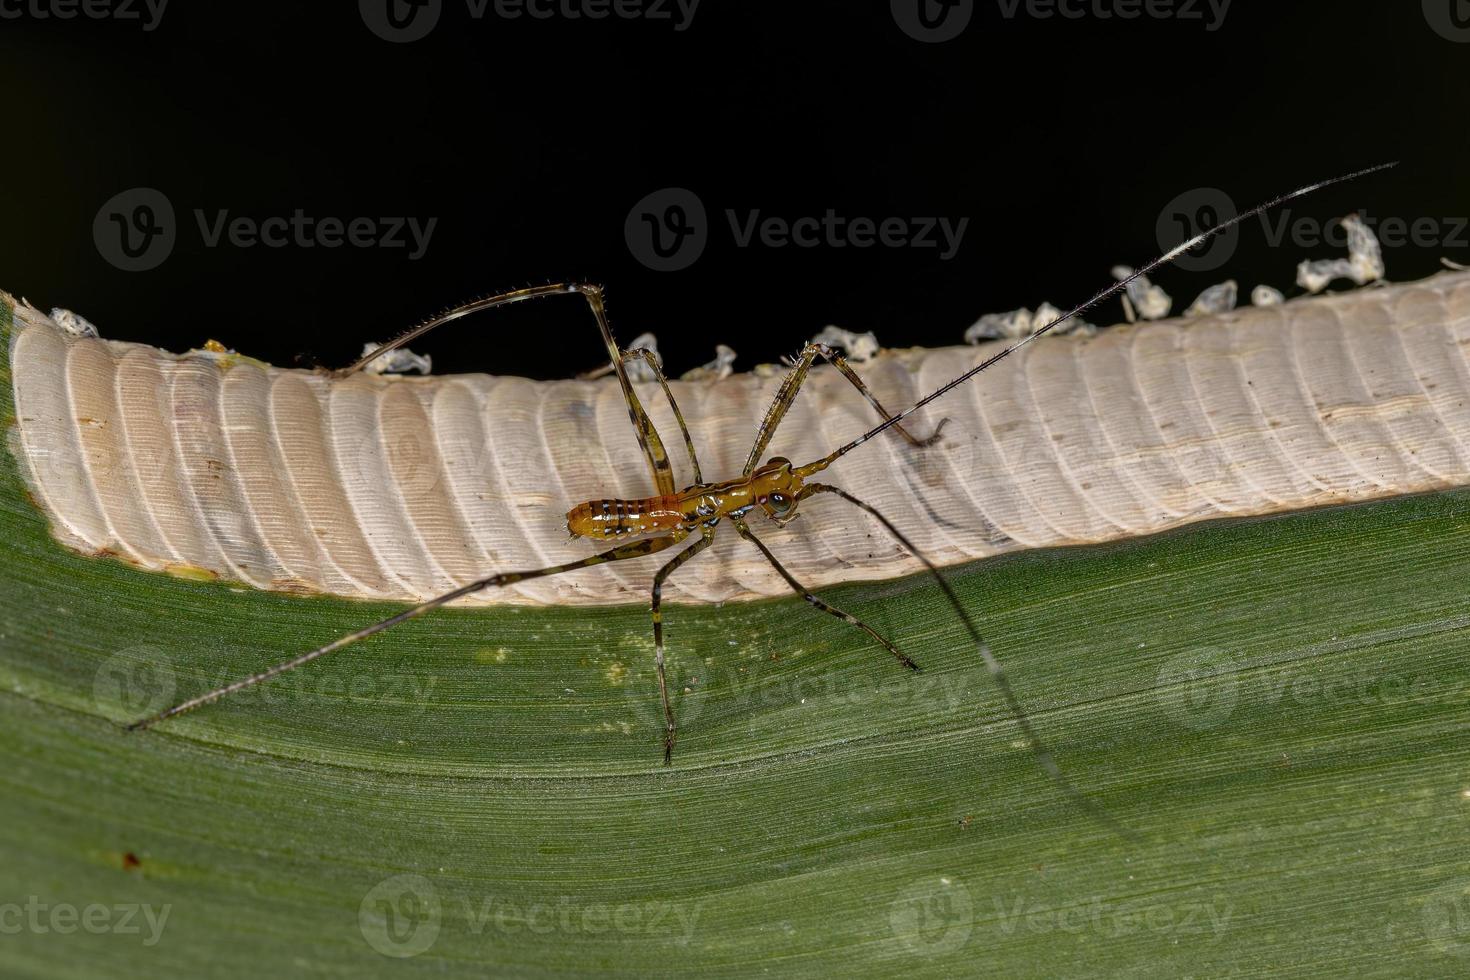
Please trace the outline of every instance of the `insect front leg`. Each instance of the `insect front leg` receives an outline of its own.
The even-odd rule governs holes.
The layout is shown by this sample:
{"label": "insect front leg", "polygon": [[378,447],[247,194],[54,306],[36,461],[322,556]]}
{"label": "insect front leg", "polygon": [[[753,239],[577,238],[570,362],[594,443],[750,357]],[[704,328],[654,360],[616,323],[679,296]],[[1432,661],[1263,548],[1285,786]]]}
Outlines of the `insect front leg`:
{"label": "insect front leg", "polygon": [[676,726],[667,688],[662,624],[661,599],[663,582],[679,567],[711,544],[714,539],[713,528],[703,527],[701,538],[668,562],[656,573],[651,592],[651,609],[655,646],[655,660],[657,680],[666,724],[664,763],[670,766],[676,731]]}
{"label": "insect front leg", "polygon": [[[879,401],[844,357],[825,344],[808,343],[784,381],[762,422],[756,441],[750,452],[743,472],[749,475],[755,468],[805,380],[815,358],[820,355],[834,366],[863,396],[886,423],[894,417]],[[917,447],[929,446],[939,438],[944,426],[949,420],[942,418],[930,436],[920,439],[896,423],[892,426],[911,444]]]}

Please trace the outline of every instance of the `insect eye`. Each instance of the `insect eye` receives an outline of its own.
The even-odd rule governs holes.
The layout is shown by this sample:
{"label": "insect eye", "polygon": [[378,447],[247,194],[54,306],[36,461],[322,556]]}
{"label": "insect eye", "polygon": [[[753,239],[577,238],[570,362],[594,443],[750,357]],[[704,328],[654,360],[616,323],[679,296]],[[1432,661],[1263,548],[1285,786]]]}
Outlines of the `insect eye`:
{"label": "insect eye", "polygon": [[783,494],[777,493],[773,493],[768,496],[767,500],[773,512],[779,514],[784,513],[790,509],[791,503],[790,498]]}

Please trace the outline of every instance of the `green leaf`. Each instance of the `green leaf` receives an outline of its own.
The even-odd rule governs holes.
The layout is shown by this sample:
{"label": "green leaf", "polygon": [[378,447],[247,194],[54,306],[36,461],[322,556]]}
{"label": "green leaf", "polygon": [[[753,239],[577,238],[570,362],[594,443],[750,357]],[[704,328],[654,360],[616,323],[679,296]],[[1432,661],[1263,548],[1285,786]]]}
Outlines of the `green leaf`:
{"label": "green leaf", "polygon": [[[0,973],[43,977],[623,973],[1027,974],[1448,973],[1470,965],[1470,768],[1466,767],[1468,495],[1462,492],[1209,526],[1118,545],[1009,556],[953,570],[953,579],[1069,778],[1142,840],[1127,844],[1087,817],[1045,777],[941,596],[922,578],[833,589],[829,597],[889,635],[926,668],[912,677],[858,632],[795,601],[671,608],[666,616],[683,729],[672,769],[662,767],[649,624],[644,608],[446,610],[150,732],[127,735],[117,723],[275,662],[386,615],[397,607],[271,594],[162,576],[67,552],[52,541],[8,454],[0,454],[0,827]],[[12,412],[8,374],[0,371],[0,405]]]}

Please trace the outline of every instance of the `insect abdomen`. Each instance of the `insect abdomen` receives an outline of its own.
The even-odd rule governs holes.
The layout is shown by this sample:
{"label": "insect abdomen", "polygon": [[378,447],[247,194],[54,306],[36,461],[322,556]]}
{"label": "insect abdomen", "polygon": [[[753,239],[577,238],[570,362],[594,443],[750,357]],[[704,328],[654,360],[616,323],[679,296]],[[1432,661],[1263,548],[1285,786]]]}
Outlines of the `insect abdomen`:
{"label": "insect abdomen", "polygon": [[667,532],[686,522],[680,509],[678,496],[625,499],[603,499],[585,502],[573,508],[567,515],[567,528],[573,537],[606,537]]}

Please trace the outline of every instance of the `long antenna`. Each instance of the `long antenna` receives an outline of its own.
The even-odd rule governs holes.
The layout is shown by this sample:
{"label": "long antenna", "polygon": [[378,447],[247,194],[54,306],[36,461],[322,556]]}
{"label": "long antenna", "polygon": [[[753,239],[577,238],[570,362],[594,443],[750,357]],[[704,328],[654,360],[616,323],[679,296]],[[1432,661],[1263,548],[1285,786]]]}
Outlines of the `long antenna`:
{"label": "long antenna", "polygon": [[1037,339],[1063,322],[1076,316],[1124,289],[1133,281],[1174,260],[1187,251],[1216,235],[1245,220],[1293,199],[1323,188],[1396,166],[1398,160],[1365,168],[1340,176],[1304,186],[1241,213],[1178,245],[1139,268],[1131,274],[1099,291],[1084,303],[1065,313],[947,383],[898,414],[890,417],[861,436],[836,450],[812,466],[822,469],[837,459],[881,433],[997,362]]}

